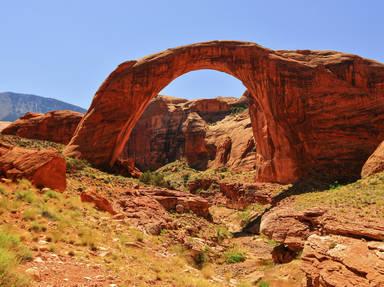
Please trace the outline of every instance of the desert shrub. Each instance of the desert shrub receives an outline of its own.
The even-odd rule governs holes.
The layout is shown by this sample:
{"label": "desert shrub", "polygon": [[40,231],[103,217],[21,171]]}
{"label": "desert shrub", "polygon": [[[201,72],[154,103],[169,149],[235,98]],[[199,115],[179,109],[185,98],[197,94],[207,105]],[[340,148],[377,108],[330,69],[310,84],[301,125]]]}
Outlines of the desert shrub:
{"label": "desert shrub", "polygon": [[89,163],[87,161],[70,157],[67,157],[66,159],[66,163],[67,171],[70,172],[80,171],[84,169],[89,166]]}
{"label": "desert shrub", "polygon": [[50,190],[47,190],[44,194],[45,199],[56,199],[60,198],[61,194],[53,190],[49,189]]}
{"label": "desert shrub", "polygon": [[337,189],[343,186],[337,181],[335,181],[335,182],[329,185],[329,189],[334,190],[332,189]]}
{"label": "desert shrub", "polygon": [[242,211],[238,214],[238,216],[241,221],[241,225],[244,226],[250,222],[251,216],[251,211],[248,209],[246,209]]}
{"label": "desert shrub", "polygon": [[30,226],[29,230],[35,232],[45,232],[47,229],[47,227],[43,225],[36,221],[33,221]]}
{"label": "desert shrub", "polygon": [[269,287],[270,286],[269,283],[268,283],[265,281],[260,281],[259,285],[257,286],[262,287]]}
{"label": "desert shrub", "polygon": [[23,287],[29,285],[28,279],[24,276],[17,270],[19,263],[27,260],[31,260],[32,256],[30,250],[25,246],[21,242],[19,237],[4,230],[0,230],[0,286],[9,287]]}
{"label": "desert shrub", "polygon": [[237,114],[241,113],[247,109],[247,106],[245,105],[239,105],[231,107],[231,114]]}
{"label": "desert shrub", "polygon": [[37,198],[35,193],[33,190],[27,189],[29,190],[17,190],[15,193],[16,199],[19,200],[29,203],[31,203],[35,202]]}
{"label": "desert shrub", "polygon": [[164,179],[164,175],[162,173],[147,171],[140,176],[139,180],[144,183],[150,185],[168,188],[172,187],[171,186],[171,184]]}
{"label": "desert shrub", "polygon": [[183,183],[186,184],[187,184],[188,180],[189,182],[190,174],[185,174],[181,177],[183,178]]}
{"label": "desert shrub", "polygon": [[235,248],[232,249],[225,252],[224,255],[226,263],[230,264],[237,263],[245,261],[246,257],[245,253],[242,251]]}
{"label": "desert shrub", "polygon": [[55,221],[59,220],[59,216],[58,215],[54,210],[50,209],[51,208],[44,207],[41,212],[42,217],[49,219],[47,220]]}
{"label": "desert shrub", "polygon": [[22,215],[24,220],[35,220],[36,218],[39,214],[39,210],[36,208],[28,208],[24,210]]}
{"label": "desert shrub", "polygon": [[208,262],[209,258],[208,254],[207,253],[207,249],[206,251],[205,249],[200,251],[195,255],[194,260],[197,266],[197,267],[202,268]]}
{"label": "desert shrub", "polygon": [[226,227],[220,226],[216,229],[216,235],[218,242],[222,242],[223,240],[231,237],[231,234]]}

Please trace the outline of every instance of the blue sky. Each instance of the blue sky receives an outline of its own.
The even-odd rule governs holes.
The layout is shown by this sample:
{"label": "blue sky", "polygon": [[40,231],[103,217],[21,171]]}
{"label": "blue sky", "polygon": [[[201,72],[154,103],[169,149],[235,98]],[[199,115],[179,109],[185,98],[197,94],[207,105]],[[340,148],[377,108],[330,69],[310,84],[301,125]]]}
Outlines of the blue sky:
{"label": "blue sky", "polygon": [[[44,0],[5,0],[0,2],[0,91],[10,91],[30,93],[59,99],[85,107],[89,105],[95,92],[111,71],[121,62],[137,58],[172,47],[208,40],[241,40],[255,42],[272,49],[327,49],[345,51],[384,62],[384,1],[378,0],[324,0],[320,1],[296,0],[285,1],[231,0],[131,0],[64,0],[60,1]],[[164,91],[171,95],[190,98],[204,98],[222,95],[240,96],[244,89],[239,81],[221,73],[210,71],[201,71],[187,74],[174,81]]]}

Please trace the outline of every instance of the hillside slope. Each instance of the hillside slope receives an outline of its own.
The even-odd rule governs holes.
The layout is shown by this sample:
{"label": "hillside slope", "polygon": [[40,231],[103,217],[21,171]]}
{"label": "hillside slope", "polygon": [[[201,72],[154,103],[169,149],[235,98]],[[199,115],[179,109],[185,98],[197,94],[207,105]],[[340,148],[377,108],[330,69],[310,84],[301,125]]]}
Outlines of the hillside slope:
{"label": "hillside slope", "polygon": [[14,121],[27,112],[45,113],[49,111],[56,110],[70,110],[83,113],[87,111],[80,107],[60,101],[55,99],[42,97],[28,94],[22,94],[10,92],[4,92],[0,94],[0,121]]}

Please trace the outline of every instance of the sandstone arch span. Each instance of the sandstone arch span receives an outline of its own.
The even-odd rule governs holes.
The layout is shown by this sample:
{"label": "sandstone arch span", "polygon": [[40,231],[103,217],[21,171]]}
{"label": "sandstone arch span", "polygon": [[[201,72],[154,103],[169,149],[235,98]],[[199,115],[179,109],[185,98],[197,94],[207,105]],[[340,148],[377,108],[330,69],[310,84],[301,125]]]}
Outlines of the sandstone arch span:
{"label": "sandstone arch span", "polygon": [[358,175],[364,161],[384,137],[384,65],[352,55],[326,51],[274,51],[250,42],[224,41],[213,41],[189,45],[167,50],[138,60],[124,62],[113,71],[98,90],[88,111],[79,125],[71,141],[65,150],[66,155],[84,158],[99,166],[112,166],[126,143],[135,124],[152,98],[174,79],[188,72],[201,69],[211,69],[227,73],[242,81],[252,99],[251,116],[255,139],[257,144],[258,179],[263,181],[292,182],[312,171],[334,174]]}

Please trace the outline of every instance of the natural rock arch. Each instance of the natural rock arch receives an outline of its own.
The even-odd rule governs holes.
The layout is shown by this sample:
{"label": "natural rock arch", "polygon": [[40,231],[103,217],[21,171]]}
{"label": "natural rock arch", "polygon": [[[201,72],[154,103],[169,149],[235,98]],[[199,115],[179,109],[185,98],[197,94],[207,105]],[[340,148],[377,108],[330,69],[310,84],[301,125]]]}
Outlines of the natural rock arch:
{"label": "natural rock arch", "polygon": [[[213,41],[184,46],[168,50],[134,61],[125,62],[118,66],[104,82],[97,92],[87,113],[79,125],[71,141],[64,151],[66,155],[84,158],[99,166],[112,166],[120,154],[133,128],[150,101],[166,86],[177,77],[194,70],[211,69],[227,73],[242,81],[252,99],[251,116],[257,148],[258,179],[263,181],[292,182],[314,170],[325,171],[332,164],[332,173],[358,174],[362,164],[383,137],[384,107],[384,65],[355,56],[336,52],[286,51],[274,51],[249,42],[225,41]],[[351,160],[356,161],[357,165],[351,164]],[[340,119],[340,112],[346,119]],[[364,142],[365,148],[358,147]],[[361,130],[362,122],[365,130]]]}

